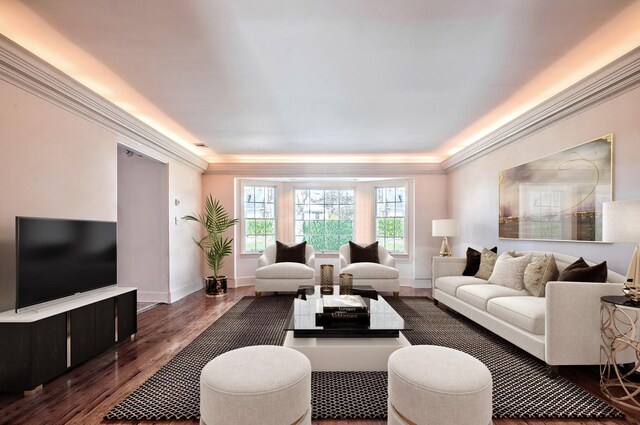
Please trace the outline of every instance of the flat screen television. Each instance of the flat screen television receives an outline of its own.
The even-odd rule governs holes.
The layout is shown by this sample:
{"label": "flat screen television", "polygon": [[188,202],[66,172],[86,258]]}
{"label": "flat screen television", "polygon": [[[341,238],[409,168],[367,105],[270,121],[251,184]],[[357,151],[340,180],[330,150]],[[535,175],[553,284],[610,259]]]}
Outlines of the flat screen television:
{"label": "flat screen television", "polygon": [[16,217],[16,257],[17,261],[16,292],[16,310],[48,301],[103,287],[117,284],[117,222],[24,217]]}

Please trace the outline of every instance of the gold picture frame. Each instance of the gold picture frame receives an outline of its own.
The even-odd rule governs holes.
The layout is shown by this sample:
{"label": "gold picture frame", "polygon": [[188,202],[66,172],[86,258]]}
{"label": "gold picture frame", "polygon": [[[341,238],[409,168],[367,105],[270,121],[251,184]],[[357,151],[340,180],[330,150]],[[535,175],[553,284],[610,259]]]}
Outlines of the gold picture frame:
{"label": "gold picture frame", "polygon": [[499,239],[507,239],[602,242],[602,204],[612,200],[613,165],[613,134],[609,134],[576,146],[512,168],[501,170],[499,178]]}

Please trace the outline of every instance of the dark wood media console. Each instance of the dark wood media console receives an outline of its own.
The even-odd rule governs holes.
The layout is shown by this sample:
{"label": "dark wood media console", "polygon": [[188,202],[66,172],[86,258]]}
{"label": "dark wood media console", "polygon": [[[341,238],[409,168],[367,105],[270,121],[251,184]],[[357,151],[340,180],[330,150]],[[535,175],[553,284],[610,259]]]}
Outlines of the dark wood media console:
{"label": "dark wood media console", "polygon": [[52,303],[44,307],[16,313],[12,311],[0,313],[0,391],[7,392],[31,391],[76,366],[135,334],[137,330],[136,308],[137,294],[136,288],[107,288],[87,294],[81,294],[69,300]]}

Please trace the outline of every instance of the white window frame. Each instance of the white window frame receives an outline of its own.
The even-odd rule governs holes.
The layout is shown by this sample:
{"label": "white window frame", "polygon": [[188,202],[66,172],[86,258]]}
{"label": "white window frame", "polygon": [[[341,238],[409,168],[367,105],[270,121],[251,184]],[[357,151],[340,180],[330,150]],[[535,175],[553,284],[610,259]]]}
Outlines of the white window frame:
{"label": "white window frame", "polygon": [[[240,228],[241,250],[242,254],[259,254],[263,252],[263,250],[247,250],[246,243],[246,220],[251,219],[257,219],[254,217],[246,217],[245,205],[246,203],[244,197],[246,187],[256,187],[273,188],[275,192],[274,195],[274,240],[278,239],[279,208],[279,186],[276,182],[268,181],[257,181],[243,180],[240,186],[239,209],[241,213]],[[260,218],[260,220],[266,220],[268,219]]]}
{"label": "white window frame", "polygon": [[393,251],[389,250],[390,254],[394,256],[403,255],[401,256],[410,255],[410,244],[409,231],[411,223],[410,219],[412,210],[410,208],[413,204],[410,194],[409,182],[405,180],[393,180],[395,181],[383,182],[378,182],[374,183],[371,191],[372,195],[372,236],[374,240],[378,240],[377,236],[377,219],[379,218],[377,214],[377,189],[396,188],[403,188],[405,194],[404,205],[405,205],[403,218],[404,222],[403,235],[404,247],[404,251]]}

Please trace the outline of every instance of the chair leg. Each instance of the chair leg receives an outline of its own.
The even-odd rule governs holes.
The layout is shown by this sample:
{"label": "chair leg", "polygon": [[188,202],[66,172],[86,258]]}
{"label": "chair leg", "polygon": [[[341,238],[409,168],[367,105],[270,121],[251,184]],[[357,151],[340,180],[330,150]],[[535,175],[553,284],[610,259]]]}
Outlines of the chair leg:
{"label": "chair leg", "polygon": [[399,291],[394,291],[393,293],[393,297],[397,297],[395,298],[399,297]]}
{"label": "chair leg", "polygon": [[261,291],[255,291],[255,295],[256,297],[260,297],[261,295]]}

